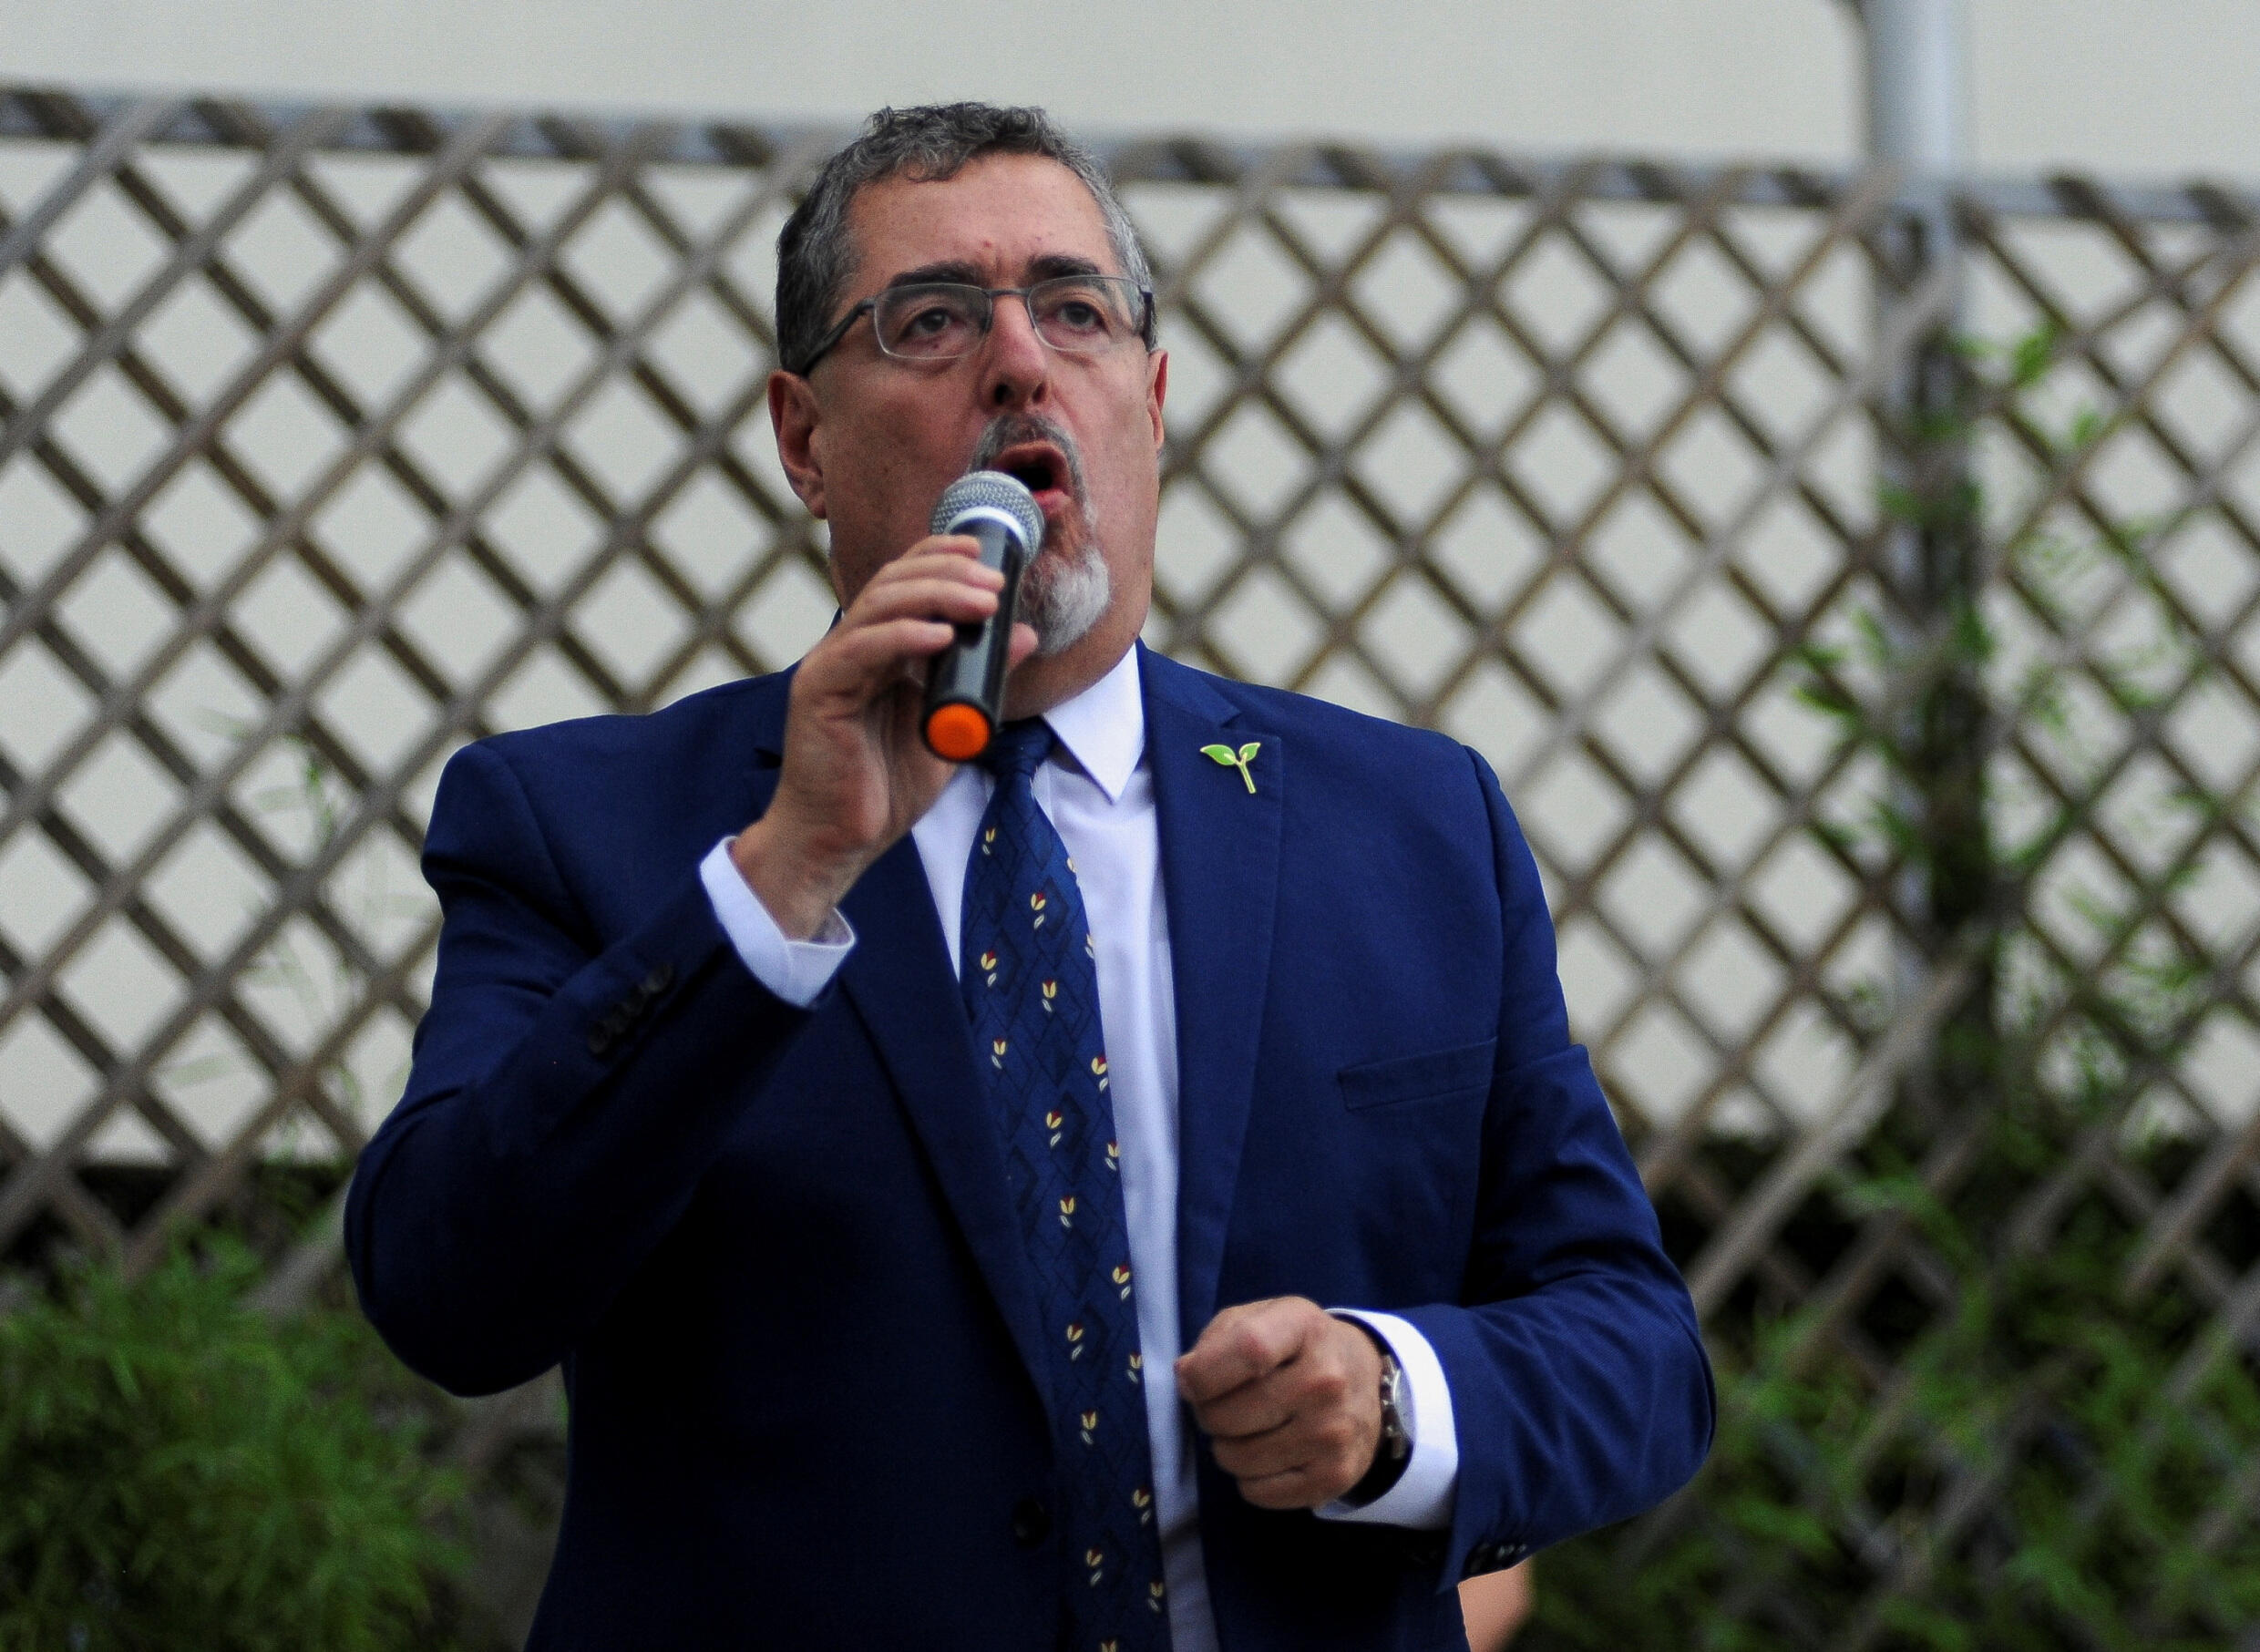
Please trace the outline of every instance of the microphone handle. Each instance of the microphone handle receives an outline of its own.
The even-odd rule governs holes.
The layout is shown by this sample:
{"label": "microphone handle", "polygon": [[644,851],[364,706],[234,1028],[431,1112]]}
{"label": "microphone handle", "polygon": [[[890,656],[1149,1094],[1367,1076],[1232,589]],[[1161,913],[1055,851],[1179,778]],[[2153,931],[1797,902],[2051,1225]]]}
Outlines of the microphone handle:
{"label": "microphone handle", "polygon": [[963,762],[979,755],[1003,720],[1003,693],[1020,580],[1025,559],[1019,539],[1001,522],[985,513],[950,531],[965,533],[978,541],[981,564],[1002,572],[1004,581],[995,612],[984,622],[955,625],[956,637],[930,663],[920,726],[929,748],[947,760]]}

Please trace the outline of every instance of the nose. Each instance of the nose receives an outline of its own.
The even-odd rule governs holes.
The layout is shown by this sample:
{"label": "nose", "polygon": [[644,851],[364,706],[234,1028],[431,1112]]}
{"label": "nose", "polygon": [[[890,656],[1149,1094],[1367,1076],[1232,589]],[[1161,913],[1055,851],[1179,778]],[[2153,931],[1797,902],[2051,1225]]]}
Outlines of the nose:
{"label": "nose", "polygon": [[1001,294],[994,302],[991,330],[984,352],[981,392],[984,402],[999,410],[1041,404],[1047,391],[1051,353],[1037,335],[1025,300]]}

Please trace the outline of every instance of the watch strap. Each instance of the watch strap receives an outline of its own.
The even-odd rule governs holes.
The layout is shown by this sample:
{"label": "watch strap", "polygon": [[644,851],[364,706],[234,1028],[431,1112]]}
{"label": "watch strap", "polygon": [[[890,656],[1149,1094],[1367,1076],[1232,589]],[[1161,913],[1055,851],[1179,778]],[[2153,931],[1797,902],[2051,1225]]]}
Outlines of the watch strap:
{"label": "watch strap", "polygon": [[1412,1442],[1404,1415],[1405,1378],[1394,1353],[1370,1327],[1360,1326],[1380,1349],[1382,1363],[1380,1388],[1382,1428],[1372,1463],[1362,1478],[1342,1498],[1352,1507],[1367,1506],[1387,1493],[1403,1475],[1410,1462]]}

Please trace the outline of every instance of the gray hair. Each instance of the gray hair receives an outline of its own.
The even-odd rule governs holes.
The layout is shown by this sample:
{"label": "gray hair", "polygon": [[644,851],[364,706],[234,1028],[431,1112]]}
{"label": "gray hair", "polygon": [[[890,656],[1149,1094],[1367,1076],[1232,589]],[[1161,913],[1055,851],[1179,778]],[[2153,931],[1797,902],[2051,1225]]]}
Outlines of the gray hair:
{"label": "gray hair", "polygon": [[832,311],[855,270],[857,256],[846,222],[852,199],[867,185],[901,175],[919,182],[947,180],[971,161],[991,154],[1033,155],[1059,163],[1085,183],[1099,208],[1121,272],[1145,289],[1152,286],[1152,273],[1131,221],[1097,158],[1055,126],[1043,109],[964,102],[902,109],[884,108],[868,118],[858,136],[828,160],[779,233],[776,311],[778,359],[789,371],[802,371],[827,329]]}

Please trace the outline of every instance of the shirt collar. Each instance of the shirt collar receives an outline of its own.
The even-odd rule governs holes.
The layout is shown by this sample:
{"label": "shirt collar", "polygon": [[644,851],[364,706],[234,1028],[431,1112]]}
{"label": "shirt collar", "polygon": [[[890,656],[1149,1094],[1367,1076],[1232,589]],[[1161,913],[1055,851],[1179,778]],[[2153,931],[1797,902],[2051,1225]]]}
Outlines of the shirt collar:
{"label": "shirt collar", "polygon": [[1060,744],[1112,803],[1117,802],[1142,756],[1145,733],[1137,648],[1134,645],[1104,677],[1043,715]]}

